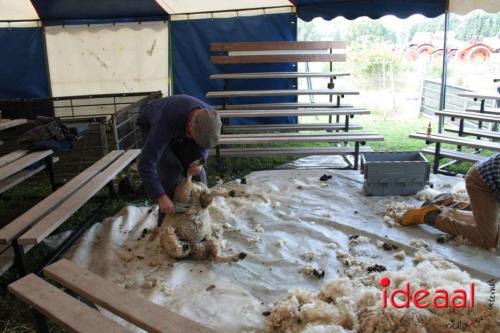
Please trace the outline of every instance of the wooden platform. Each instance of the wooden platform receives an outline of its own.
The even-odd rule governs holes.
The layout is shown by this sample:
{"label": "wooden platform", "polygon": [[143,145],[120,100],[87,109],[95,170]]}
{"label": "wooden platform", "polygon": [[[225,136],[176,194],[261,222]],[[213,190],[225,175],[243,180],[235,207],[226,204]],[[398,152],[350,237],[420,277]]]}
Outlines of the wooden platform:
{"label": "wooden platform", "polygon": [[315,89],[305,90],[288,89],[286,90],[263,90],[241,91],[226,91],[208,92],[206,95],[207,98],[219,98],[242,97],[251,97],[284,96],[311,95],[336,95],[340,96],[353,95],[359,95],[359,92],[354,91],[344,90]]}

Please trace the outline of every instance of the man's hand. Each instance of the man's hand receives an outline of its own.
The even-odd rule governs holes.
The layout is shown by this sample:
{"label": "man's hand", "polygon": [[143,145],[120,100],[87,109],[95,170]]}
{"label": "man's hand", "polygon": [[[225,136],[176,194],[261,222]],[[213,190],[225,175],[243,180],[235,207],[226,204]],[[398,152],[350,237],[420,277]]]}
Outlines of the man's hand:
{"label": "man's hand", "polygon": [[187,172],[187,176],[197,176],[201,173],[202,167],[202,166],[199,162],[199,160],[195,160],[195,161],[191,163]]}
{"label": "man's hand", "polygon": [[175,206],[171,199],[166,195],[165,194],[158,198],[158,200],[159,208],[161,212],[165,214],[174,213],[175,211]]}

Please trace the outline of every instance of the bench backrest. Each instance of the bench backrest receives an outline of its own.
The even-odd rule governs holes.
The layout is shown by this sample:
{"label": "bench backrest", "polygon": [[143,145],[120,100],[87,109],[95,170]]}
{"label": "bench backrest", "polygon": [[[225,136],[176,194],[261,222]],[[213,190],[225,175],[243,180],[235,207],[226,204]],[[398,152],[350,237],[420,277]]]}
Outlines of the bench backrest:
{"label": "bench backrest", "polygon": [[346,62],[346,43],[343,41],[325,41],[309,42],[305,41],[295,42],[250,42],[228,43],[211,43],[211,52],[216,52],[219,54],[210,56],[212,63],[217,64],[274,63],[301,62]]}

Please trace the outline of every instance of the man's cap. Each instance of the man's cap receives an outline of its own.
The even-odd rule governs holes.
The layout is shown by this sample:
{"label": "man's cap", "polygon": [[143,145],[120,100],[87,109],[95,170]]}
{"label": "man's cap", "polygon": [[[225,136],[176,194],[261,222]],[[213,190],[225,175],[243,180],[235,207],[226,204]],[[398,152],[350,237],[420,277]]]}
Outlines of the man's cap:
{"label": "man's cap", "polygon": [[201,109],[197,110],[191,119],[191,135],[196,143],[201,147],[206,149],[215,147],[217,145],[220,135],[222,124],[221,120],[219,116],[214,110],[206,109]]}

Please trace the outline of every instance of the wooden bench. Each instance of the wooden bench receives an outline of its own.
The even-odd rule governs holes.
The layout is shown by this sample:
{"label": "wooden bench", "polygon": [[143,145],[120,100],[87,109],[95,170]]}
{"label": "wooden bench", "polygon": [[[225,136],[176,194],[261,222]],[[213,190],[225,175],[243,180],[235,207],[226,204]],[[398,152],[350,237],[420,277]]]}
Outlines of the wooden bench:
{"label": "wooden bench", "polygon": [[479,108],[466,108],[466,111],[469,112],[483,113],[490,114],[500,114],[500,108],[490,107],[485,107],[483,111]]}
{"label": "wooden bench", "polygon": [[[219,144],[215,149],[215,155],[219,162],[223,156],[239,157],[246,156],[245,153],[249,148],[244,148],[243,152],[237,154],[237,150],[243,151],[243,148],[225,147],[228,145],[246,145],[269,144],[294,142],[295,143],[316,143],[320,142],[337,143],[345,144],[349,142],[353,142],[355,147],[325,147],[331,149],[318,149],[318,147],[281,147],[274,151],[282,156],[305,155],[309,152],[312,155],[316,155],[319,151],[323,154],[336,155],[350,155],[354,156],[354,161],[352,168],[357,170],[360,151],[360,145],[364,145],[367,141],[383,141],[383,137],[375,133],[336,133],[314,134],[290,133],[276,133],[270,134],[255,133],[251,134],[225,134],[220,136]],[[257,156],[259,151],[264,155],[267,155],[274,150],[269,148],[255,147],[249,151],[248,156]]]}
{"label": "wooden bench", "polygon": [[499,140],[500,138],[500,132],[485,130],[468,128],[464,128],[461,132],[459,127],[448,127],[444,130],[448,132],[460,134],[464,136],[475,136],[479,139],[482,138],[486,138],[495,140]]}
{"label": "wooden bench", "polygon": [[334,131],[345,130],[345,131],[362,129],[362,125],[352,124],[348,124],[348,128],[344,123],[324,123],[304,124],[301,123],[297,124],[287,124],[253,125],[237,125],[225,126],[225,134],[250,133],[275,132],[281,132],[279,133],[288,132],[311,131]]}
{"label": "wooden bench", "polygon": [[2,130],[20,125],[27,123],[27,120],[25,119],[12,119],[14,120],[8,119],[0,119],[0,130]]}
{"label": "wooden bench", "polygon": [[[472,153],[467,153],[460,151],[445,149],[441,148],[439,154],[440,158],[447,158],[456,159],[464,161],[473,162],[473,163],[482,161],[488,158],[489,157],[487,157]],[[426,154],[431,155],[435,155],[435,147],[427,147],[421,150],[421,151]]]}
{"label": "wooden bench", "polygon": [[[79,267],[65,258],[44,268],[43,273],[49,278],[65,288],[134,325],[148,332],[159,333],[183,333],[187,332],[204,333],[210,333],[214,331],[148,300],[130,290],[126,290],[95,274]],[[69,332],[107,333],[112,332],[130,332],[132,331],[105,316],[97,310],[76,299],[50,283],[34,274],[30,274],[9,285],[8,290],[18,298],[35,309],[42,317],[38,322],[38,331],[49,332],[45,318],[49,319]]]}
{"label": "wooden bench", "polygon": [[220,110],[231,110],[235,109],[244,110],[257,110],[261,109],[266,110],[271,110],[304,109],[308,109],[314,111],[319,108],[351,108],[354,106],[350,104],[340,104],[340,96],[337,96],[339,100],[337,103],[318,103],[320,102],[312,103],[264,103],[248,104],[226,105],[215,105],[213,109]]}
{"label": "wooden bench", "polygon": [[[476,161],[482,159],[479,157],[475,158],[472,154],[462,153],[459,151],[452,155],[451,151],[446,151],[442,154],[441,144],[449,144],[456,145],[460,147],[463,146],[480,149],[483,149],[496,152],[500,151],[500,143],[481,140],[467,139],[468,138],[447,136],[442,134],[434,134],[428,135],[424,133],[416,133],[409,136],[410,138],[424,140],[428,143],[435,143],[434,156],[434,163],[433,172],[438,173],[441,171],[439,163],[441,158],[446,157],[461,159],[468,161]],[[426,148],[423,152],[427,153],[431,152],[430,148]]]}
{"label": "wooden bench", "polygon": [[[355,155],[355,147],[265,147],[263,148],[246,148],[243,150],[240,148],[226,148],[221,150],[220,153],[223,157],[248,157],[271,156],[294,156],[317,155]],[[371,152],[374,150],[369,147],[364,146],[359,148],[359,153]],[[217,152],[215,148],[208,151],[210,156],[215,156]]]}
{"label": "wooden bench", "polygon": [[499,116],[490,114],[476,113],[467,112],[459,111],[448,111],[444,110],[442,111],[436,111],[435,114],[439,116],[443,116],[452,118],[452,121],[455,117],[456,118],[481,121],[490,122],[500,122],[500,114]]}
{"label": "wooden bench", "polygon": [[242,97],[259,97],[282,96],[287,96],[310,95],[326,95],[330,96],[337,95],[343,97],[347,95],[359,95],[359,92],[347,90],[339,90],[317,89],[300,90],[292,89],[286,89],[284,90],[262,90],[240,91],[230,91],[208,92],[206,95],[207,98],[219,98]]}
{"label": "wooden bench", "polygon": [[[41,243],[44,239],[64,222],[106,185],[112,187],[112,179],[140,154],[140,150],[135,149],[126,151],[112,151],[79,174],[36,205],[7,225],[0,229],[0,251],[0,273],[4,273],[14,262],[19,275],[25,275],[26,271],[24,260],[24,254],[34,246]],[[75,230],[73,235],[69,236],[68,241],[60,246],[63,250],[82,233],[84,229],[90,225],[85,223]],[[56,250],[56,257],[63,251]],[[105,205],[103,200],[100,205]]]}
{"label": "wooden bench", "polygon": [[[27,150],[17,150],[1,157],[0,158],[0,193],[4,192],[28,178],[45,169],[47,169],[52,187],[53,191],[55,189],[53,169],[53,164],[59,160],[52,156],[54,152],[50,150],[37,151],[31,152]],[[39,165],[33,166],[38,163]]]}
{"label": "wooden bench", "polygon": [[260,72],[256,73],[242,73],[214,74],[210,75],[209,79],[220,79],[224,80],[245,79],[268,79],[291,78],[331,78],[335,79],[342,76],[349,76],[350,73],[324,72]]}

